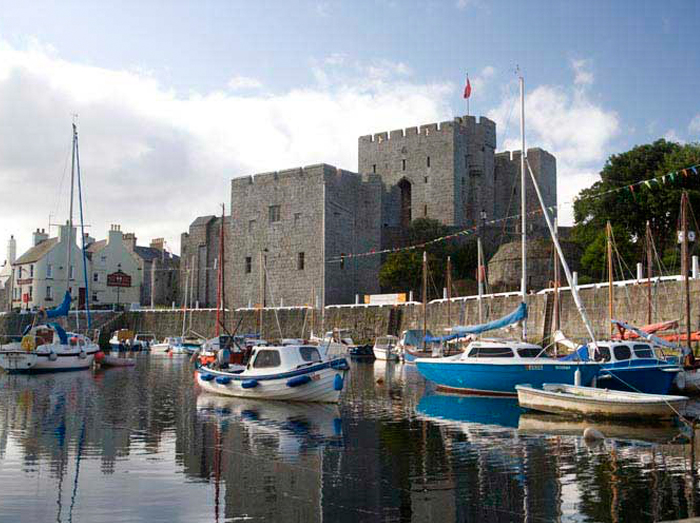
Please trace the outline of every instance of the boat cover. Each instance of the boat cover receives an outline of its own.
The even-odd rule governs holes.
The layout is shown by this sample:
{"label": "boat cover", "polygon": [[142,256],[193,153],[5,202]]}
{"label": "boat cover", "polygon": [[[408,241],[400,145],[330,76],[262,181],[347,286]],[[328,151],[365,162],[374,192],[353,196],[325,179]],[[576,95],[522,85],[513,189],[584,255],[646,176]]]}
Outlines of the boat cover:
{"label": "boat cover", "polygon": [[50,319],[65,316],[68,314],[70,308],[71,300],[71,295],[67,290],[61,303],[58,307],[51,309],[45,311],[47,319]]}
{"label": "boat cover", "polygon": [[68,339],[66,331],[58,324],[56,323],[49,323],[48,325],[58,334],[60,341],[60,342],[63,346],[68,344]]}
{"label": "boat cover", "polygon": [[[422,337],[423,332],[422,329],[413,329],[405,331],[403,342],[404,346],[414,347],[418,347],[422,346],[423,342]],[[431,344],[430,340],[434,339],[433,335],[430,330],[426,331],[425,341]]]}
{"label": "boat cover", "polygon": [[441,342],[463,337],[472,334],[479,334],[487,331],[499,329],[526,319],[528,314],[526,303],[522,302],[514,311],[507,315],[487,323],[468,326],[456,326],[451,329],[451,334],[443,336],[426,336],[425,341],[429,343]]}
{"label": "boat cover", "polygon": [[[655,344],[672,349],[680,350],[679,346],[655,335],[648,331],[646,327],[638,328],[628,324],[622,321],[614,319],[610,321],[617,326],[632,332],[638,336]],[[659,330],[666,330],[664,329],[656,329]]]}

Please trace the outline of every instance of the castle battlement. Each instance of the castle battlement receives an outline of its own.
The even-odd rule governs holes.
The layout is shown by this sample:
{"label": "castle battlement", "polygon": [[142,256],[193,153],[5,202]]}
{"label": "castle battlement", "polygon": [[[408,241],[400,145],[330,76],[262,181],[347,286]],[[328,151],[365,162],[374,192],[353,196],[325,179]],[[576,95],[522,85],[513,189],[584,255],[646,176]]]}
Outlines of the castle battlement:
{"label": "castle battlement", "polygon": [[465,115],[457,117],[451,120],[435,123],[424,124],[417,127],[411,127],[389,131],[380,132],[359,137],[360,144],[368,144],[373,143],[380,144],[387,141],[392,141],[421,136],[426,137],[432,135],[440,135],[453,132],[457,129],[464,131],[471,132],[478,130],[482,132],[487,143],[493,143],[495,148],[496,132],[496,123],[482,115],[477,122],[476,116]]}

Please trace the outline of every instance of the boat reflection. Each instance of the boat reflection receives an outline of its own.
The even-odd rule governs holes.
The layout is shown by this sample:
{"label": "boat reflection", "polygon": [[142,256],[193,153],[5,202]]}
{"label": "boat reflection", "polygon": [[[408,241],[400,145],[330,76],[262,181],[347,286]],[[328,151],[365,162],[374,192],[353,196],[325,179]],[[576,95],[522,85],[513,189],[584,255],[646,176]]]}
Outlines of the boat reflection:
{"label": "boat reflection", "polygon": [[453,423],[467,425],[480,425],[513,428],[517,428],[521,410],[516,399],[509,398],[455,395],[437,393],[423,396],[415,410],[419,416],[440,423]]}

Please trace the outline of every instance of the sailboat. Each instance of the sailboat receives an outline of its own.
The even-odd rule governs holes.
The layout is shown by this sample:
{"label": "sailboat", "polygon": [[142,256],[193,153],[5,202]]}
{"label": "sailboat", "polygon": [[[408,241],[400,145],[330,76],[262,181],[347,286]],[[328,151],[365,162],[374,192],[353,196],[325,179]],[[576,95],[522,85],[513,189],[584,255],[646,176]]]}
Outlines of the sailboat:
{"label": "sailboat", "polygon": [[[519,322],[522,327],[522,340],[487,339],[472,341],[462,354],[440,358],[420,358],[416,360],[417,369],[427,379],[436,383],[439,389],[456,392],[493,395],[516,395],[516,385],[525,383],[541,388],[544,383],[564,383],[580,385],[588,385],[592,383],[600,367],[598,363],[590,361],[578,361],[564,362],[552,357],[540,346],[527,342],[527,313],[526,216],[526,159],[524,115],[524,81],[520,76],[521,120],[521,242],[522,268],[521,291],[522,301],[518,308],[509,315],[486,324],[454,328],[452,334],[430,341],[446,341],[453,338],[479,334]],[[548,217],[545,212],[547,221],[560,257],[562,253]],[[586,318],[583,319],[593,340],[592,329]],[[562,260],[568,279],[570,275],[567,264]],[[574,289],[575,302],[581,307],[577,293]]]}
{"label": "sailboat", "polygon": [[[80,173],[77,126],[73,123],[72,160],[70,200],[70,208],[67,226],[68,234],[66,268],[66,291],[61,305],[53,309],[37,311],[32,324],[27,327],[19,340],[0,346],[0,367],[10,373],[31,373],[65,371],[86,369],[90,367],[97,354],[101,354],[98,346],[85,336],[75,333],[69,333],[58,323],[50,320],[68,316],[72,299],[70,291],[70,269],[72,261],[74,189],[76,174],[80,191]],[[85,286],[87,291],[88,285],[87,273],[84,269]]]}

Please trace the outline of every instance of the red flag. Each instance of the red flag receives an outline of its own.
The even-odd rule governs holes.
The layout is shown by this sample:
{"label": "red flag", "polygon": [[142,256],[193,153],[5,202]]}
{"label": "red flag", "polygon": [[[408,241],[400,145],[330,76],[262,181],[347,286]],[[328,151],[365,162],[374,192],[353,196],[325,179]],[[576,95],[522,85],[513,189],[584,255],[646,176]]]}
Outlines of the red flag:
{"label": "red flag", "polygon": [[467,77],[466,84],[464,89],[464,93],[463,95],[464,99],[468,99],[470,97],[472,89],[471,86],[468,75]]}

